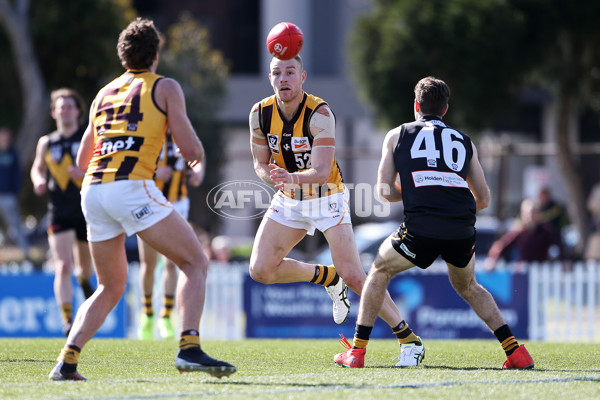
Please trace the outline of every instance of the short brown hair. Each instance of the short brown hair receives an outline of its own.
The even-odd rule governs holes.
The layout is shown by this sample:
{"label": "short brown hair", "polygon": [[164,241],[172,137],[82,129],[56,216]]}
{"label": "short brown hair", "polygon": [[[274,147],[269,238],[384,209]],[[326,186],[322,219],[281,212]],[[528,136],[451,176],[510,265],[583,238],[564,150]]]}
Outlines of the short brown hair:
{"label": "short brown hair", "polygon": [[85,104],[82,98],[79,93],[72,89],[64,87],[52,91],[50,95],[51,101],[50,107],[52,111],[56,105],[57,100],[60,98],[71,98],[75,101],[76,106],[80,112],[79,122],[81,123],[83,121],[85,112]]}
{"label": "short brown hair", "polygon": [[151,66],[160,48],[160,34],[154,25],[152,20],[145,19],[138,17],[127,26],[120,34],[117,46],[118,54],[122,64],[125,68],[134,70],[147,69]]}
{"label": "short brown hair", "polygon": [[420,104],[421,112],[426,115],[435,115],[441,117],[444,113],[450,97],[450,90],[448,86],[444,81],[431,76],[421,79],[416,85],[414,89],[415,97],[416,101]]}

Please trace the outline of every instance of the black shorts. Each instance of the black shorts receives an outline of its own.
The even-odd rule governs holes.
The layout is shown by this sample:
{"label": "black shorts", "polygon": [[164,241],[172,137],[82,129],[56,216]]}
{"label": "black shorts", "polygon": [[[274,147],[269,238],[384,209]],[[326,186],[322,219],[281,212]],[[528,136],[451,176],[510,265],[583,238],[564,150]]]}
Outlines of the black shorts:
{"label": "black shorts", "polygon": [[87,242],[87,238],[86,223],[84,216],[82,214],[67,218],[50,215],[48,230],[48,234],[62,232],[70,230],[75,230],[77,240]]}
{"label": "black shorts", "polygon": [[392,235],[392,245],[397,252],[412,262],[420,268],[425,269],[429,267],[440,255],[444,261],[462,269],[467,266],[473,255],[475,250],[476,235],[465,239],[451,240],[430,238],[416,235],[409,232],[403,223]]}

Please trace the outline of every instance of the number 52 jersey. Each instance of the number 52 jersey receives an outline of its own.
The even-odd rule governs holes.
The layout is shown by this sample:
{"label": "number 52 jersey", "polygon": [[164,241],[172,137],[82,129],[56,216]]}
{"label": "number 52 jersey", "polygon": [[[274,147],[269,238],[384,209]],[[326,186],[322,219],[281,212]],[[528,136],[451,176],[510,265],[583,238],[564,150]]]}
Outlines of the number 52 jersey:
{"label": "number 52 jersey", "polygon": [[153,180],[158,158],[164,142],[167,125],[167,114],[156,103],[153,95],[155,87],[161,76],[147,71],[128,71],[101,89],[94,102],[91,119],[94,131],[94,153],[87,170],[83,185],[107,183],[122,180]]}
{"label": "number 52 jersey", "polygon": [[400,129],[399,140],[394,150],[394,161],[401,181],[406,226],[409,231],[421,236],[442,239],[461,239],[471,237],[474,233],[476,203],[466,181],[473,152],[471,141],[467,135],[446,125],[441,119],[433,116],[425,116],[414,122],[404,124],[395,129]]}

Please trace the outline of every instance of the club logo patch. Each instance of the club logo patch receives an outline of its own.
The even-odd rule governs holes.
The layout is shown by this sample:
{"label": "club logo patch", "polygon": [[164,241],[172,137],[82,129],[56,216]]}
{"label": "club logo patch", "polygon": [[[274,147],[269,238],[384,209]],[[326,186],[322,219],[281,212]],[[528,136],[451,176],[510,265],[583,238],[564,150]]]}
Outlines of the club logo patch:
{"label": "club logo patch", "polygon": [[279,137],[276,135],[269,133],[267,136],[268,144],[270,149],[273,154],[280,154],[279,147]]}

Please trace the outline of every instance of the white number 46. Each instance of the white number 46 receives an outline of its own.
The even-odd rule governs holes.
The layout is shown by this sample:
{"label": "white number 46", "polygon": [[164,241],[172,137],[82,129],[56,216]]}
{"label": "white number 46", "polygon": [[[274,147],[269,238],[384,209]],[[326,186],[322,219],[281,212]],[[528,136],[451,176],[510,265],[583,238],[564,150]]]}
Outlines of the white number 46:
{"label": "white number 46", "polygon": [[[466,158],[466,150],[462,140],[454,140],[454,138],[463,139],[463,135],[453,129],[448,128],[444,128],[441,133],[443,160],[448,167],[454,171],[459,171],[463,168]],[[413,159],[420,158],[425,158],[429,167],[437,167],[437,161],[440,157],[440,152],[436,147],[434,136],[434,127],[426,126],[418,133],[411,148],[411,156]]]}

